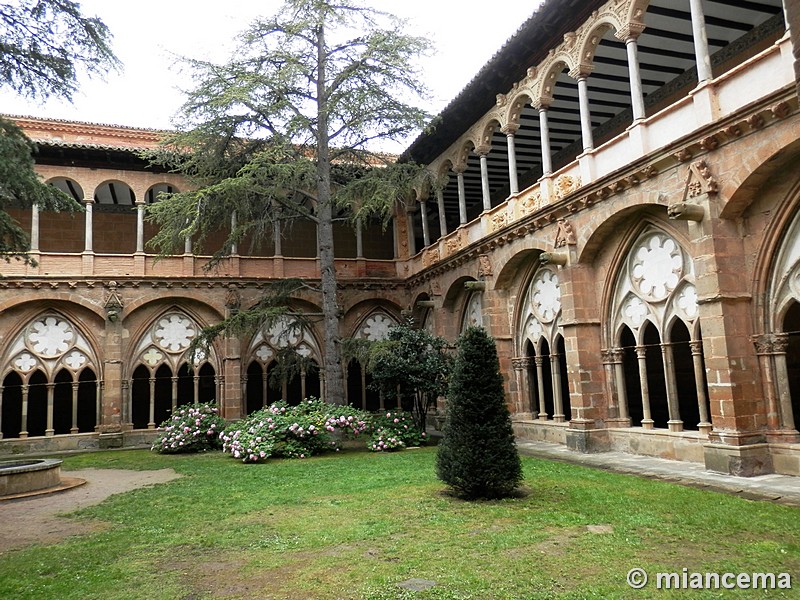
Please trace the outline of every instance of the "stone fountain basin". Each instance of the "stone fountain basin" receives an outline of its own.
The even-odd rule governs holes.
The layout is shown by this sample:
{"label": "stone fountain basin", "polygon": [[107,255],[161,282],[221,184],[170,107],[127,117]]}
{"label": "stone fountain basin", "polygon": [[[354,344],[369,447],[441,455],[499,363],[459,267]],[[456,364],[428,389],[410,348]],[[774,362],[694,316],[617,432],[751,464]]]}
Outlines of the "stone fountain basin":
{"label": "stone fountain basin", "polygon": [[0,461],[0,497],[21,494],[45,489],[58,487],[62,481],[60,475],[62,460],[56,459],[22,459],[11,461]]}

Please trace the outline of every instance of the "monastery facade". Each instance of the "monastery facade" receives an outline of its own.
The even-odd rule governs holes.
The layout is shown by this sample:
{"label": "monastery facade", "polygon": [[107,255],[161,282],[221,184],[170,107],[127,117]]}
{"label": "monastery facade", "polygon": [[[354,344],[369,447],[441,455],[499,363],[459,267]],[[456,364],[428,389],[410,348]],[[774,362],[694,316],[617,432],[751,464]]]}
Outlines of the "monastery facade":
{"label": "monastery facade", "polygon": [[[343,336],[380,340],[390,325],[410,315],[424,328],[453,341],[468,324],[482,324],[496,340],[517,436],[563,444],[577,452],[620,450],[705,464],[707,469],[746,476],[772,472],[800,475],[800,115],[795,68],[800,2],[703,0],[547,0],[441,114],[438,127],[415,140],[401,158],[427,165],[442,188],[418,190],[414,203],[397,212],[391,227],[340,228],[335,239]],[[18,210],[11,214],[31,232],[33,267],[16,261],[2,266],[0,284],[0,454],[142,443],[178,403],[217,400],[226,418],[235,419],[275,399],[324,394],[324,383],[314,369],[274,388],[267,383],[276,353],[287,344],[320,363],[321,328],[288,335],[283,327],[217,343],[210,352],[187,356],[186,349],[199,329],[257,301],[266,283],[285,277],[320,278],[311,222],[235,248],[232,256],[210,270],[187,238],[183,255],[157,259],[146,243],[154,233],[143,212],[160,192],[184,189],[181,178],[149,168],[135,152],[155,145],[163,132],[14,117],[38,146],[37,169],[43,178],[85,204],[86,213],[70,215]],[[362,367],[354,361],[346,370],[348,402],[372,410],[386,407],[369,391]],[[319,299],[310,294],[296,297],[296,308],[319,314]]]}

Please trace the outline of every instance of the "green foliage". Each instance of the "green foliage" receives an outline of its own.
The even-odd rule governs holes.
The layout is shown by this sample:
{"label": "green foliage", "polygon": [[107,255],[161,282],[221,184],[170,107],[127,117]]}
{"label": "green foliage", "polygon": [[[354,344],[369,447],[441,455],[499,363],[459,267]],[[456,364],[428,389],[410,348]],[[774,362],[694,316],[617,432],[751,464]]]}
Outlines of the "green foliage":
{"label": "green foliage", "polygon": [[178,453],[199,452],[221,447],[222,443],[218,437],[225,427],[225,420],[219,416],[219,411],[215,404],[206,403],[181,407],[168,419],[161,424],[158,429],[162,433],[154,442],[151,449],[163,453]]}
{"label": "green foliage", "polygon": [[310,398],[293,407],[281,401],[253,413],[246,418],[227,427],[221,436],[223,451],[246,463],[262,462],[270,457],[305,458],[327,451],[339,451],[339,443],[330,436],[338,430],[346,435],[355,437],[366,431],[369,426],[369,415],[349,406],[329,404],[316,398]]}
{"label": "green foliage", "polygon": [[412,406],[418,430],[424,433],[426,426],[426,417],[429,408],[435,404],[438,397],[445,394],[452,361],[447,349],[447,344],[444,339],[430,334],[425,330],[414,328],[409,322],[390,327],[385,340],[374,343],[370,349],[367,368],[373,379],[373,386],[377,388],[390,403],[399,397],[402,406]]}
{"label": "green foliage", "polygon": [[516,446],[509,412],[506,404],[495,343],[483,328],[469,327],[457,341],[458,352],[451,378],[446,419],[443,429],[443,438],[438,447],[436,466],[437,476],[461,496],[468,499],[505,497],[512,494],[522,479],[521,465]]}
{"label": "green foliage", "polygon": [[403,411],[389,411],[372,417],[372,431],[371,436],[367,443],[367,448],[372,451],[379,452],[398,450],[408,447],[420,446],[426,438],[426,433],[420,430],[412,415]]}
{"label": "green foliage", "polygon": [[34,170],[34,161],[32,156],[35,151],[35,146],[14,123],[0,118],[0,251],[7,262],[12,256],[29,262],[26,253],[29,248],[29,236],[6,211],[10,207],[29,208],[36,203],[41,210],[81,211],[82,207],[69,196],[53,186],[45,184]]}
{"label": "green foliage", "polygon": [[54,95],[71,100],[77,89],[77,81],[80,69],[91,75],[103,75],[119,67],[119,63],[110,48],[111,33],[98,17],[87,17],[82,14],[80,3],[69,0],[17,0],[12,3],[0,3],[0,85],[9,87],[20,95],[42,100]]}

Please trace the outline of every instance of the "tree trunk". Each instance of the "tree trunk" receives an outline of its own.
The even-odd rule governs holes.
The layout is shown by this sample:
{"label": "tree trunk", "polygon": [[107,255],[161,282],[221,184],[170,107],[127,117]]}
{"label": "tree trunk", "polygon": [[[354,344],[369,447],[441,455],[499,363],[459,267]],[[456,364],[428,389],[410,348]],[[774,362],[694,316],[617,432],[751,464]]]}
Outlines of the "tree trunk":
{"label": "tree trunk", "polygon": [[318,228],[318,248],[321,276],[324,345],[323,370],[326,401],[335,404],[345,404],[339,325],[339,307],[337,301],[337,282],[335,268],[333,230],[333,211],[331,200],[330,162],[325,61],[324,27],[320,24],[317,39],[318,61],[317,99],[318,103],[317,165],[318,202],[317,206]]}

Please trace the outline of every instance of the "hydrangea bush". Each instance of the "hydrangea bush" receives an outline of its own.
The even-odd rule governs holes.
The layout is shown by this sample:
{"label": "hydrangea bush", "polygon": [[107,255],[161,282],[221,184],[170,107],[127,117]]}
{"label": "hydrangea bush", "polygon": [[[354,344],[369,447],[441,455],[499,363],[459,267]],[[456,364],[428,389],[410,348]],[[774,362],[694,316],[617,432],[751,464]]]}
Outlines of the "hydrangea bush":
{"label": "hydrangea bush", "polygon": [[376,452],[397,450],[412,446],[419,446],[425,439],[426,434],[420,430],[411,413],[400,411],[394,412],[391,411],[379,414],[373,417],[371,437],[367,443],[369,449]]}
{"label": "hydrangea bush", "polygon": [[246,418],[231,425],[220,435],[223,451],[246,463],[259,462],[271,457],[305,458],[324,451],[339,450],[339,445],[333,434],[338,431],[349,437],[354,437],[366,432],[370,425],[369,414],[349,406],[332,405],[312,397],[297,406],[290,406],[283,402],[278,402],[253,413]]}
{"label": "hydrangea bush", "polygon": [[218,413],[218,409],[215,404],[208,403],[180,407],[171,417],[159,426],[160,435],[154,442],[151,449],[163,453],[198,452],[221,447],[221,442],[218,436],[225,427],[225,421]]}

